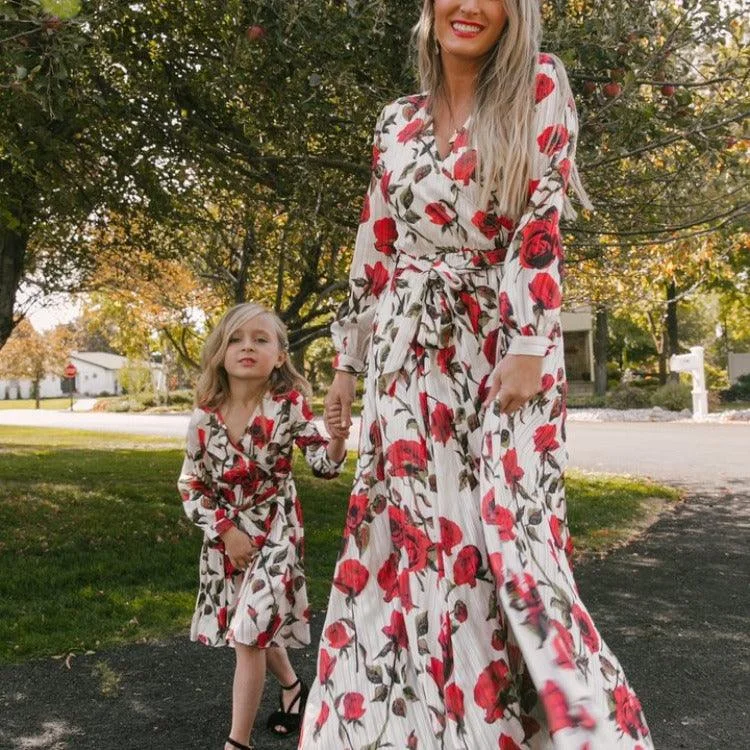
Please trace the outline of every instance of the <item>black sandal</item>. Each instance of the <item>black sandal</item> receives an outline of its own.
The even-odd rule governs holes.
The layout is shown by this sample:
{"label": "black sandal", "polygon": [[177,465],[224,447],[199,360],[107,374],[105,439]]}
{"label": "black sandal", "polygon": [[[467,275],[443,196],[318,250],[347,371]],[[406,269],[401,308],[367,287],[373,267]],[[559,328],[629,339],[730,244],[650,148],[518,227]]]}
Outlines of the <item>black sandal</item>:
{"label": "black sandal", "polygon": [[[281,686],[281,690],[291,690],[299,685],[299,691],[286,710],[284,710],[282,693],[280,691],[280,708],[269,716],[267,723],[267,728],[278,736],[286,736],[294,734],[299,731],[307,700],[309,691],[307,685],[298,678],[294,683],[288,686]],[[292,714],[292,710],[298,705],[298,710]],[[281,731],[276,727],[282,727],[285,728]]]}
{"label": "black sandal", "polygon": [[226,742],[231,745],[238,750],[253,750],[252,746],[242,744],[236,741],[230,737],[227,737]]}

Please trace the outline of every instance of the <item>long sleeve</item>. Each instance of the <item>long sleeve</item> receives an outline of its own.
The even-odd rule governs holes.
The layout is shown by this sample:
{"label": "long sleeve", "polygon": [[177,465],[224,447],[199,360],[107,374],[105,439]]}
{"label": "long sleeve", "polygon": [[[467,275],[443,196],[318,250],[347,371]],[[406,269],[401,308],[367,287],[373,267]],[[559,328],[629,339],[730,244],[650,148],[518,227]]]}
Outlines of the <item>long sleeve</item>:
{"label": "long sleeve", "polygon": [[211,539],[215,539],[234,525],[232,518],[236,515],[235,511],[224,503],[214,488],[211,473],[207,463],[206,431],[205,412],[197,410],[193,413],[188,427],[186,449],[178,486],[183,503],[183,508],[188,518],[200,528]]}
{"label": "long sleeve", "polygon": [[301,394],[296,394],[295,400],[292,404],[291,414],[292,420],[292,434],[296,445],[303,453],[307,462],[315,476],[323,478],[334,478],[339,475],[346,459],[337,462],[330,459],[327,452],[328,440],[321,435],[315,425],[313,412]]}
{"label": "long sleeve", "polygon": [[394,244],[398,237],[396,223],[389,211],[389,187],[391,173],[387,172],[383,156],[387,151],[385,128],[388,122],[385,107],[377,121],[373,140],[371,177],[361,213],[350,273],[348,299],[342,306],[331,328],[333,343],[338,353],[334,361],[334,368],[357,374],[363,372],[378,298],[389,283],[393,267]]}
{"label": "long sleeve", "polygon": [[538,150],[534,160],[532,174],[540,178],[531,181],[529,202],[515,229],[506,259],[500,297],[501,318],[509,345],[506,353],[543,356],[560,336],[561,283],[563,267],[563,250],[559,225],[577,136],[577,117],[574,103],[570,95],[562,64],[551,56],[543,55],[536,80],[535,140]]}

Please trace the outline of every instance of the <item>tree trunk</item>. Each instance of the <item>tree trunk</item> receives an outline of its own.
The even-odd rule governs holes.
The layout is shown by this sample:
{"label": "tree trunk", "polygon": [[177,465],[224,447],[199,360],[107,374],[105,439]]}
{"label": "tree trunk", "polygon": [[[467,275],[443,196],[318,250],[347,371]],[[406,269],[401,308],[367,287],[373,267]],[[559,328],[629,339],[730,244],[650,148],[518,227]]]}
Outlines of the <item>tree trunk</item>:
{"label": "tree trunk", "polygon": [[300,373],[304,374],[304,362],[305,346],[292,350],[289,354],[291,360],[294,366]]}
{"label": "tree trunk", "polygon": [[[668,355],[679,354],[679,337],[677,311],[676,288],[674,281],[670,281],[667,285],[666,331],[668,346]],[[675,382],[679,382],[679,373],[674,372],[669,374],[669,380]]]}
{"label": "tree trunk", "polygon": [[28,238],[4,226],[0,226],[0,350],[4,346],[14,327],[14,308],[16,296],[22,274]]}
{"label": "tree trunk", "polygon": [[604,396],[607,389],[608,334],[608,314],[606,308],[601,307],[596,310],[595,325],[594,352],[594,390],[596,396]]}
{"label": "tree trunk", "polygon": [[660,345],[657,350],[658,352],[659,376],[659,382],[661,386],[667,383],[667,356],[666,327],[664,327],[662,331],[660,339]]}
{"label": "tree trunk", "polygon": [[35,400],[35,407],[37,410],[40,409],[40,400],[41,402],[40,393],[40,380],[38,377],[34,380],[33,384]]}

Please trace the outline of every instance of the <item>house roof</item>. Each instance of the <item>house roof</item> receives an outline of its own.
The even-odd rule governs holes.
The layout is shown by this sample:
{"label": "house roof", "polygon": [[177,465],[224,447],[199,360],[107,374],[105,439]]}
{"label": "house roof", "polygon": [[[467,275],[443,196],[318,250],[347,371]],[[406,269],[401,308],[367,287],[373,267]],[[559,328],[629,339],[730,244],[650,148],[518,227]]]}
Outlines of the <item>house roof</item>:
{"label": "house roof", "polygon": [[78,361],[100,367],[107,370],[118,371],[126,365],[127,361],[126,357],[110,353],[102,352],[73,352],[70,356],[70,360]]}

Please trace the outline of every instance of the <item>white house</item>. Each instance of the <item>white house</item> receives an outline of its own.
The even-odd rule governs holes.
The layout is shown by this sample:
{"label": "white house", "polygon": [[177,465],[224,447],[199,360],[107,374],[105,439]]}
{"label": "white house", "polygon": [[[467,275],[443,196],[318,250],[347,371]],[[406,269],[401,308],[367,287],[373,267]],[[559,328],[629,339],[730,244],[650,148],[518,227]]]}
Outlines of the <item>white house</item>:
{"label": "white house", "polygon": [[743,375],[750,374],[750,353],[730,352],[728,358],[728,375],[730,384],[734,384]]}
{"label": "white house", "polygon": [[[68,359],[77,369],[74,392],[80,396],[119,395],[122,391],[119,381],[119,373],[127,364],[127,358],[119,355],[102,352],[73,352]],[[32,397],[33,385],[31,379],[0,379],[0,399],[26,399]],[[63,397],[69,393],[69,386],[66,379],[56,375],[47,375],[40,383],[40,398]]]}
{"label": "white house", "polygon": [[70,362],[78,369],[75,378],[75,392],[81,395],[95,396],[104,395],[119,395],[122,391],[118,378],[119,373],[127,364],[128,358],[115,354],[100,352],[73,352],[69,358]]}

